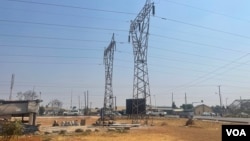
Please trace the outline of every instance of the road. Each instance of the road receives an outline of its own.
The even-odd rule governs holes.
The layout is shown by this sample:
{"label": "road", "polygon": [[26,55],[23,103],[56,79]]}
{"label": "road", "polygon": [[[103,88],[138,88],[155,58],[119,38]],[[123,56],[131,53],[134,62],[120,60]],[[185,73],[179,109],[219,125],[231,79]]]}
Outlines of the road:
{"label": "road", "polygon": [[[194,116],[194,119],[205,120],[221,121],[222,122],[231,122],[245,124],[250,124],[250,118],[239,118],[225,117],[213,116],[215,117],[207,116]],[[179,116],[175,115],[168,115],[164,117],[173,118],[179,118]]]}
{"label": "road", "polygon": [[232,122],[246,124],[250,124],[250,118],[238,118],[224,117],[217,117],[203,116],[196,116],[193,118],[197,119],[208,120],[221,121],[228,122]]}

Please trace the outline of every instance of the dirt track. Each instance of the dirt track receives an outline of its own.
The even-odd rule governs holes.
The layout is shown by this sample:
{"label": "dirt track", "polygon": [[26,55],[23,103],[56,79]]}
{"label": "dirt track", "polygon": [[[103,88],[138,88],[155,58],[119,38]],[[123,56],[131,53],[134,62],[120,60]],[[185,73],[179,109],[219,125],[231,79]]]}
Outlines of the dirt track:
{"label": "dirt track", "polygon": [[[98,132],[92,132],[89,134],[75,134],[75,133],[63,135],[55,135],[51,134],[49,135],[45,135],[42,133],[38,136],[30,136],[28,139],[26,136],[25,140],[32,139],[32,141],[36,140],[65,141],[73,141],[77,140],[82,141],[104,141],[109,140],[118,141],[116,140],[123,141],[128,141],[126,140],[135,141],[141,140],[146,141],[221,141],[221,123],[208,121],[194,121],[194,125],[188,126],[184,126],[187,119],[171,118],[162,118],[158,119],[153,119],[153,126],[143,126],[136,128],[131,128],[131,130],[122,133],[112,132],[108,132],[105,130],[101,130]],[[80,120],[84,118],[84,117],[59,117],[54,118],[54,117],[47,118],[43,117],[43,118],[38,117],[37,122],[41,124],[41,132],[48,131],[53,128],[52,125],[53,121],[56,120],[59,122],[65,120]],[[85,117],[86,121],[86,125],[90,125],[96,121],[97,117]],[[121,119],[116,122],[127,123],[131,123],[131,120]],[[74,127],[64,127],[64,129],[69,129]],[[84,128],[80,126],[76,128]],[[76,129],[74,128],[72,131]]]}

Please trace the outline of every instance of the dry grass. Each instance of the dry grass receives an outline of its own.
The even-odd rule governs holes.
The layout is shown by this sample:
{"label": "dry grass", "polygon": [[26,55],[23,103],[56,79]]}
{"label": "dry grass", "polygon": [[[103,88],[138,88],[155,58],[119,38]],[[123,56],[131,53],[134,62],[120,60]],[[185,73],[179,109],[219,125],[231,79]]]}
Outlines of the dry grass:
{"label": "dry grass", "polygon": [[[108,141],[106,140],[113,141],[128,141],[126,140],[133,141],[174,141],[221,141],[221,124],[216,122],[202,121],[195,120],[193,125],[187,127],[185,124],[187,119],[179,119],[169,118],[165,119],[161,118],[162,119],[153,119],[153,126],[145,126],[137,128],[133,128],[127,132],[117,133],[119,132],[106,132],[108,131],[95,132],[89,133],[91,134],[78,133],[63,135],[47,135],[24,137],[19,137],[18,141],[77,141]],[[49,119],[43,118],[38,118],[38,122],[40,122],[41,126],[45,126],[47,127],[51,125],[55,119],[53,118]],[[86,120],[87,124],[90,125],[96,121],[97,117],[93,118],[88,117]],[[116,122],[123,123],[131,123],[131,120],[121,119]],[[81,117],[74,117],[74,119],[69,119],[72,120],[81,119]],[[68,120],[60,118],[58,121],[63,120]]]}

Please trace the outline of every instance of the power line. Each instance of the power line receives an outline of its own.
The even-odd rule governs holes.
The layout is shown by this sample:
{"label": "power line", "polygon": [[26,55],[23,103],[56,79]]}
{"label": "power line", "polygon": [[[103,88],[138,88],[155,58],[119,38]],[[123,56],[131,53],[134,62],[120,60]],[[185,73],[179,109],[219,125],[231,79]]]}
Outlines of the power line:
{"label": "power line", "polygon": [[87,59],[100,59],[102,58],[93,57],[89,57],[75,56],[59,56],[53,55],[55,56],[49,55],[17,55],[11,54],[13,55],[9,54],[0,54],[0,56],[4,56],[17,57],[37,57],[52,58],[75,58],[80,59],[78,58]]}
{"label": "power line", "polygon": [[14,20],[8,20],[0,19],[0,22],[16,23],[29,24],[37,25],[50,26],[65,27],[71,28],[75,28],[80,29],[78,28],[88,29],[101,30],[114,31],[118,31],[127,32],[127,30],[110,28],[94,27],[80,26],[72,25],[56,24],[49,23],[35,22],[26,21]]}
{"label": "power line", "polygon": [[[213,77],[205,78],[208,76],[215,73],[217,71],[221,69],[223,69],[228,66],[232,64],[237,61],[242,60],[240,59],[244,58],[250,54],[248,53],[246,54],[245,54],[242,56],[241,56],[238,58],[224,65],[217,68],[212,71],[210,71],[210,72],[195,79],[194,80],[189,82],[185,84],[180,86],[178,89],[181,88],[186,88],[192,86],[193,86],[198,83],[200,83],[207,80],[208,79],[212,78]],[[204,79],[205,80],[200,80],[200,79]],[[194,83],[196,84],[191,84]],[[174,90],[169,90],[172,91]]]}
{"label": "power line", "polygon": [[87,51],[85,50],[95,51],[99,51],[104,49],[101,48],[97,49],[89,48],[84,48],[86,47],[82,48],[78,47],[80,48],[74,47],[56,47],[52,46],[54,47],[50,46],[38,46],[22,45],[10,45],[4,44],[6,45],[2,44],[2,46],[0,43],[0,47],[16,48],[25,48],[40,49],[48,49],[63,50],[82,50]]}
{"label": "power line", "polygon": [[182,24],[188,25],[193,27],[200,28],[216,32],[222,33],[233,36],[247,39],[249,40],[250,38],[249,36],[239,34],[231,32],[229,32],[213,28],[205,26],[193,24],[191,23],[185,22],[178,20],[167,18],[166,17],[154,16],[155,17],[160,19],[169,21]]}
{"label": "power line", "polygon": [[230,60],[227,60],[219,58],[207,56],[202,55],[198,54],[189,53],[181,51],[172,50],[164,48],[165,49],[161,48],[155,47],[149,47],[154,49],[163,50],[169,52],[171,52],[179,54],[183,54],[187,55],[192,56],[203,58],[205,58],[213,60],[218,60],[226,62]]}
{"label": "power line", "polygon": [[[84,64],[82,63],[46,63],[47,64],[64,64],[62,65],[69,64]],[[44,63],[34,62],[11,62],[14,63],[25,63],[40,64],[44,64]],[[206,73],[207,72],[195,70],[190,70],[196,72]],[[194,85],[190,85],[187,87],[196,87],[200,85],[196,85],[192,84]],[[166,74],[166,72],[162,71],[152,71],[155,72],[160,72]],[[234,80],[234,82],[246,83],[248,82],[243,82]],[[184,68],[177,68],[175,69],[182,70],[186,68]],[[95,65],[96,66],[101,64],[88,64],[91,65]],[[127,69],[129,68],[127,67],[122,67]],[[247,77],[243,76],[241,76],[245,78]],[[114,66],[117,68],[117,65]],[[133,69],[131,68],[130,68],[131,70]],[[174,67],[169,67],[172,68]],[[179,88],[178,86],[177,89]],[[120,65],[119,67],[121,67]],[[188,71],[187,69],[186,71]],[[230,76],[232,76],[231,74]],[[239,77],[238,75],[237,77]]]}
{"label": "power line", "polygon": [[60,4],[54,4],[50,3],[36,2],[31,1],[19,0],[7,0],[10,1],[17,2],[26,3],[33,4],[42,5],[53,6],[58,7],[71,8],[75,9],[88,10],[94,11],[105,12],[112,13],[123,14],[132,15],[136,15],[136,13],[125,12],[121,11],[105,10],[103,9],[89,8],[77,6],[64,5]]}
{"label": "power line", "polygon": [[[0,34],[0,36],[10,37],[14,37],[29,38],[43,39],[56,40],[73,41],[78,41],[89,42],[93,42],[106,43],[106,41],[96,40],[85,40],[81,39],[65,38],[54,37],[42,36],[37,36],[21,35],[5,34]],[[234,50],[236,49],[230,49],[218,46],[206,44],[192,41],[188,40],[181,39],[177,38],[171,37],[161,35],[153,34],[149,34],[157,37],[158,37],[174,40],[175,40],[188,43],[194,44],[202,46],[206,46],[215,48],[223,50],[225,50],[229,51],[242,53],[246,51]],[[128,43],[126,42],[116,42],[122,44]]]}
{"label": "power line", "polygon": [[[124,22],[128,23],[129,21],[122,20],[118,19],[111,18],[99,17],[88,16],[82,15],[71,14],[63,13],[64,14],[60,13],[52,12],[45,11],[41,11],[35,10],[26,9],[12,8],[14,7],[8,8],[4,7],[0,7],[1,11],[3,9],[11,10],[9,9],[13,10],[22,11],[30,13],[35,13],[33,12],[39,13],[52,15],[56,15],[65,16],[63,17],[67,16],[74,17],[72,16],[76,17],[96,19],[100,19],[104,20],[113,21]],[[116,16],[115,18],[117,18]]]}
{"label": "power line", "polygon": [[[71,41],[76,41],[89,42],[93,42],[97,43],[95,42],[103,43],[107,43],[107,41],[95,40],[85,40],[81,39],[65,38],[54,37],[42,36],[36,36],[32,35],[34,36],[28,35],[22,35],[6,34],[0,34],[0,36],[11,37],[15,37],[26,38],[41,39],[56,40]],[[124,44],[124,42],[118,42],[116,43]]]}
{"label": "power line", "polygon": [[[17,23],[34,24],[38,25],[53,26],[65,27],[76,28],[83,28],[90,29],[101,30],[118,31],[127,32],[127,30],[119,29],[102,28],[98,27],[90,27],[78,26],[72,25],[54,24],[49,23],[33,22],[26,21],[8,20],[4,20],[0,19],[0,22],[6,22]],[[152,36],[164,38],[179,41],[194,44],[202,46],[207,46],[219,49],[224,50],[235,52],[240,52],[238,53],[246,52],[240,50],[230,49],[218,46],[206,44],[183,39],[172,37],[156,34],[149,34]],[[71,39],[64,38],[48,37],[33,36],[29,36],[19,35],[20,37],[33,38],[53,39],[64,40],[69,40],[79,41],[98,42],[105,42],[106,44],[106,41],[91,40],[87,40]],[[18,35],[0,34],[0,36],[16,36]],[[116,42],[122,44],[127,44],[127,42]]]}
{"label": "power line", "polygon": [[[200,25],[193,24],[177,20],[164,17],[156,16],[153,17],[159,18],[161,19],[170,21],[179,23],[195,27],[200,28],[202,28],[208,30],[222,33],[230,35],[239,37],[243,38],[250,39],[250,37],[248,36],[235,33],[225,31],[213,28]],[[104,12],[108,12],[121,14],[125,14],[136,15],[136,13],[123,12],[117,11],[106,10],[98,9],[87,8],[75,6],[61,5],[57,4],[43,3],[39,2],[35,2],[20,0],[10,0],[8,1],[24,2],[24,3],[37,4],[45,5],[56,6],[62,7],[73,8],[89,10]]]}
{"label": "power line", "polygon": [[[85,63],[75,63],[69,62],[71,63],[61,62],[40,62],[26,61],[0,61],[1,64],[38,64],[36,65],[45,64],[47,65],[50,64],[56,65],[54,64],[61,65],[72,65],[87,64]],[[100,64],[86,63],[89,65],[98,65]]]}
{"label": "power line", "polygon": [[[0,54],[0,56],[11,57],[34,57],[51,58],[64,58],[81,59],[97,59],[99,60],[100,58],[95,57],[91,57],[75,56],[60,56],[52,55],[54,56],[48,55],[38,55],[30,54],[32,55],[26,54]],[[208,64],[197,63],[190,61],[185,60],[187,59],[175,59],[171,58],[161,57],[157,55],[153,56],[151,55],[148,57],[159,59],[163,60],[162,59],[170,61],[180,62],[184,62],[192,64],[202,65],[204,66],[208,66]],[[125,53],[129,54],[129,52],[119,51],[119,50],[116,52],[120,53]],[[219,60],[219,58],[213,58],[207,57],[210,59]],[[235,63],[238,64],[242,65],[246,65],[248,64],[239,63]],[[205,58],[205,56],[202,56],[198,55],[198,57]],[[195,54],[194,54],[189,54],[187,55],[196,56]],[[124,62],[125,60],[118,59],[116,60],[122,61]],[[226,60],[222,60],[220,61],[229,62]],[[18,62],[21,63],[26,63],[24,62]],[[181,53],[185,54],[184,52]],[[61,48],[56,48],[59,49]],[[29,63],[31,62],[26,62]],[[84,48],[83,50],[85,50]],[[126,62],[128,62],[127,60]],[[7,63],[6,61],[5,63]],[[10,61],[9,63],[11,63]],[[154,64],[153,66],[155,66]]]}
{"label": "power line", "polygon": [[33,38],[42,39],[57,40],[62,40],[67,41],[65,40],[76,41],[91,42],[95,42],[106,43],[106,41],[94,40],[87,40],[79,39],[65,38],[54,37],[42,36],[36,36],[22,35],[7,34],[0,34],[0,36],[11,37],[27,38]]}
{"label": "power line", "polygon": [[230,49],[214,45],[213,45],[202,43],[192,41],[178,38],[172,37],[161,35],[153,34],[149,34],[157,37],[159,37],[168,39],[184,42],[194,44],[202,46],[206,46],[216,48],[222,50],[232,51],[233,52],[244,53],[245,51],[238,50],[232,49]]}
{"label": "power line", "polygon": [[[84,64],[82,63],[69,63],[59,62],[61,63],[57,62],[22,62],[20,61],[4,62],[3,61],[1,62],[0,63],[7,63],[11,64],[12,63],[29,64]],[[18,56],[25,57],[23,56],[28,57],[47,57],[45,58],[52,57],[69,58],[83,58],[87,59],[85,58],[92,59],[98,59],[98,60],[101,58],[87,57],[80,57],[64,56],[44,56],[38,55],[40,56],[32,55],[1,55],[4,56]],[[175,67],[171,66],[170,68],[172,69],[174,68],[178,70],[182,70],[184,69],[196,72],[205,73],[207,72],[204,71],[194,70],[183,68],[178,67],[174,66]],[[151,66],[158,66],[162,67],[162,65],[150,64],[148,65]],[[125,62],[129,62],[129,61],[118,59],[117,60]],[[99,65],[101,64],[96,64],[88,63],[91,65]],[[206,65],[207,67],[207,64],[197,64],[200,65]],[[179,60],[177,61],[182,62],[186,60],[181,61],[183,60]],[[122,66],[118,66],[121,67],[126,68],[128,67]],[[158,72],[166,73],[167,72],[157,71]],[[192,62],[187,62],[193,64],[195,63]],[[173,60],[171,61],[175,61],[177,60]],[[159,59],[161,59],[160,57]],[[240,65],[242,65],[241,63]],[[117,68],[117,65],[116,66]]]}
{"label": "power line", "polygon": [[225,14],[210,10],[201,8],[199,7],[197,7],[190,5],[174,1],[166,0],[164,1],[172,3],[174,4],[183,6],[191,8],[198,10],[203,11],[214,14],[222,16],[227,17],[238,20],[248,22],[249,24],[250,21],[248,20],[237,17],[236,17],[229,15]]}
{"label": "power line", "polygon": [[[14,22],[18,23],[35,24],[41,25],[54,26],[66,27],[75,28],[85,28],[89,29],[104,30],[109,30],[120,31],[127,32],[127,30],[117,29],[110,29],[102,28],[92,27],[74,26],[70,25],[52,24],[47,23],[31,22],[24,21],[8,20],[0,20],[0,21],[5,22]],[[173,21],[171,22],[176,22],[184,24],[191,26],[192,26],[205,29],[214,31],[232,35],[239,37],[250,39],[250,37],[243,35],[238,34],[220,30],[208,27],[192,24],[185,22],[173,19],[160,17],[158,16],[154,16],[165,20]],[[208,46],[206,44],[202,44],[188,41],[183,40],[169,37],[164,37],[167,38],[177,40],[184,42],[194,43],[196,44]],[[12,0],[11,1],[25,2],[29,3],[50,5],[52,4],[45,3],[35,2],[26,1]],[[108,11],[110,12],[123,13],[125,12],[114,11]],[[215,48],[219,48],[224,49],[226,48],[217,47]],[[99,10],[100,11],[104,12],[105,10],[104,11],[99,9]],[[98,9],[91,9],[94,10],[98,10]],[[234,51],[239,51],[237,50],[231,50]],[[63,5],[64,8],[64,6],[68,7],[65,5]],[[162,36],[160,35],[155,35],[158,36]],[[72,8],[74,7],[68,6]],[[122,42],[120,43],[124,43],[126,42]],[[60,6],[61,5],[56,5],[58,6]],[[225,49],[227,50],[229,50],[230,49]],[[55,6],[53,3],[52,5],[54,5]],[[78,6],[77,8],[79,8]],[[84,7],[83,9],[85,9]],[[87,7],[86,9],[88,9]],[[240,52],[242,52],[241,50]]]}
{"label": "power line", "polygon": [[[25,48],[42,49],[48,49],[65,50],[80,50],[87,51],[85,50],[94,51],[101,51],[104,49],[100,48],[98,49],[84,48],[68,47],[55,47],[49,46],[51,47],[47,46],[37,46],[21,45],[1,45],[0,43],[0,47],[3,46],[1,47],[21,48]],[[181,51],[172,50],[164,48],[164,49],[162,48],[149,46],[151,47],[149,48],[161,50],[174,53],[187,55],[196,57],[205,58],[213,60],[218,60],[216,61],[220,60],[218,61],[228,62],[229,60],[207,56],[197,54],[189,53]],[[121,53],[131,54],[129,53],[131,52],[120,51],[122,50],[116,50],[116,52]],[[159,57],[157,54],[157,57],[156,56],[149,56],[155,58],[157,58],[158,57],[159,59]],[[20,56],[24,56],[26,55],[22,55]],[[35,57],[37,56],[33,56],[31,57]],[[28,57],[27,54],[26,56]],[[162,59],[161,57],[160,59]]]}

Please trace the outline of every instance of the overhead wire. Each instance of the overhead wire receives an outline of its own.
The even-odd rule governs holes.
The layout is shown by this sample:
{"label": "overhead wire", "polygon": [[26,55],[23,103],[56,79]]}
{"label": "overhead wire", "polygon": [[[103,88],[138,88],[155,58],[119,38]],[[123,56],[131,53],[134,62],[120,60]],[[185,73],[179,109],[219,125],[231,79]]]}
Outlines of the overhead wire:
{"label": "overhead wire", "polygon": [[172,37],[161,35],[153,34],[149,34],[151,35],[162,38],[163,38],[179,41],[189,43],[197,45],[211,47],[216,48],[222,50],[230,51],[232,52],[245,53],[245,51],[238,50],[226,48],[214,45],[212,45],[204,43],[197,42],[189,40],[183,39]]}
{"label": "overhead wire", "polygon": [[52,26],[62,27],[75,28],[79,29],[80,28],[87,29],[102,30],[114,31],[118,31],[127,32],[127,30],[121,29],[108,28],[96,27],[83,26],[71,25],[57,24],[49,23],[35,22],[31,21],[33,22],[28,21],[12,20],[0,19],[0,22],[16,23],[29,24],[37,25]]}
{"label": "overhead wire", "polygon": [[182,21],[169,18],[158,16],[154,16],[154,17],[164,20],[173,22],[182,24],[194,27],[208,30],[221,33],[237,37],[244,38],[250,40],[250,37],[248,36],[236,33],[225,31],[213,28],[205,26],[194,24]]}
{"label": "overhead wire", "polygon": [[[40,39],[56,40],[71,41],[77,41],[86,42],[105,43],[109,42],[110,41],[96,40],[90,40],[70,38],[53,37],[46,36],[42,36],[28,35],[22,35],[6,34],[0,34],[0,36],[11,37],[27,38]],[[118,42],[117,43],[123,44],[126,42]]]}
{"label": "overhead wire", "polygon": [[106,10],[102,9],[90,8],[77,6],[73,6],[60,4],[54,4],[50,3],[38,2],[31,1],[19,0],[7,0],[10,1],[25,3],[34,4],[41,5],[54,6],[58,7],[71,8],[85,10],[97,11],[104,12],[112,13],[123,14],[131,15],[135,15],[138,13],[133,13],[120,11]]}
{"label": "overhead wire", "polygon": [[210,13],[217,15],[223,16],[226,17],[233,19],[239,20],[241,21],[248,22],[249,24],[250,20],[245,19],[229,15],[215,11],[207,9],[202,8],[187,4],[181,3],[178,1],[179,2],[170,0],[164,0],[164,1],[178,5],[187,7],[201,11],[207,12]]}
{"label": "overhead wire", "polygon": [[[193,80],[178,87],[179,90],[180,89],[186,88],[196,85],[198,83],[204,82],[205,81],[209,79],[215,77],[213,76],[208,76],[210,75],[214,75],[216,71],[217,72],[219,70],[223,69],[228,66],[229,66],[235,62],[236,62],[242,59],[243,58],[247,57],[250,54],[248,53],[245,54],[234,60],[228,63],[213,70],[207,73],[206,74],[199,77]],[[175,89],[171,89],[168,91],[172,91],[174,90],[178,88],[175,88]]]}
{"label": "overhead wire", "polygon": [[[54,56],[50,55],[42,55],[26,54],[0,54],[0,56],[5,57],[3,56],[8,57],[35,57],[52,58],[65,58],[82,59],[99,59],[101,60],[102,58],[91,57],[75,56],[60,56],[52,55]],[[208,66],[207,64],[203,63],[198,63],[191,61],[189,61],[185,59],[178,59],[162,57],[158,55],[149,55],[150,58],[154,58],[164,60],[179,62],[184,62],[192,64],[207,66]],[[117,52],[122,53],[130,54],[128,53],[130,52],[126,52],[118,50],[117,50]],[[192,56],[197,56],[194,54],[188,54]],[[200,56],[198,57],[204,58],[204,56]],[[229,60],[224,60],[222,61],[226,62]],[[215,60],[217,60],[217,58],[212,58]],[[70,49],[72,48],[68,48],[66,49]],[[56,48],[59,49],[61,48]],[[81,49],[84,50],[86,49]]]}
{"label": "overhead wire", "polygon": [[[157,17],[165,20],[167,20],[180,23],[196,27],[205,29],[213,31],[220,32],[222,33],[231,35],[243,38],[250,39],[248,36],[243,35],[235,33],[228,32],[216,29],[215,29],[208,27],[197,25],[189,23],[176,20],[164,18],[162,17]],[[16,1],[23,2],[34,3],[34,2],[19,0],[9,0],[12,1]],[[234,52],[241,52],[242,54],[242,51],[228,49]],[[110,12],[119,13],[121,12],[111,11],[106,11],[104,12]],[[95,9],[87,9],[90,10],[99,11],[101,10]],[[71,8],[76,8],[83,9],[80,7],[76,7],[72,6]],[[54,6],[60,6],[62,5],[57,5],[51,4]],[[63,5],[61,6],[63,7],[67,7],[69,6]],[[225,50],[223,49],[229,50],[225,48],[221,48],[221,49]],[[38,3],[40,4],[42,3],[37,2],[39,3],[35,2],[37,5]],[[188,42],[184,40],[183,40],[181,41]],[[202,44],[205,45],[206,47],[206,44]],[[122,13],[125,14],[127,13]],[[45,5],[47,5],[46,3]],[[49,5],[51,5],[50,3]],[[87,10],[86,8],[85,10]],[[192,43],[191,41],[190,43]],[[201,43],[200,45],[202,45]]]}
{"label": "overhead wire", "polygon": [[[106,10],[100,9],[88,8],[76,6],[63,5],[57,4],[45,3],[41,2],[37,2],[21,0],[7,0],[10,1],[19,2],[33,4],[45,5],[52,6],[63,7],[68,8],[72,8],[88,10],[104,12],[116,13],[120,14],[124,14],[137,15],[137,13],[133,13],[118,11]],[[178,20],[168,18],[159,16],[152,16],[163,20],[166,20],[183,24],[191,26],[208,30],[222,33],[226,34],[243,38],[250,39],[250,37],[248,36],[235,33],[225,31],[213,28],[200,25],[198,25],[190,23],[185,22]]]}
{"label": "overhead wire", "polygon": [[[40,25],[53,26],[77,28],[85,28],[90,29],[101,30],[118,31],[127,32],[127,30],[121,29],[115,29],[95,27],[91,27],[75,26],[71,25],[53,24],[48,23],[32,22],[25,21],[9,20],[4,20],[0,19],[0,22],[11,22],[18,23],[35,24]],[[202,46],[206,46],[216,48],[221,50],[225,50],[235,52],[243,53],[246,51],[244,51],[233,49],[226,48],[214,45],[213,45],[202,43],[197,42],[183,39],[172,37],[150,33],[150,36],[152,36],[169,39],[179,41]],[[83,41],[85,41],[83,40],[76,39],[62,38],[52,37],[34,36],[17,35],[5,34],[0,34],[0,36],[10,36],[14,37],[14,36],[18,37],[31,38],[38,38],[51,39],[66,40]],[[116,43],[125,44],[129,42],[127,42],[121,41],[120,43],[119,41]],[[94,42],[95,40],[84,40],[86,41],[91,42],[91,41]],[[105,41],[100,41],[96,40],[98,42],[107,42]]]}

